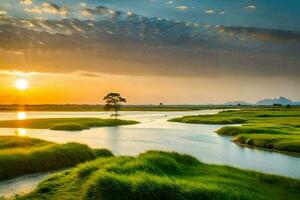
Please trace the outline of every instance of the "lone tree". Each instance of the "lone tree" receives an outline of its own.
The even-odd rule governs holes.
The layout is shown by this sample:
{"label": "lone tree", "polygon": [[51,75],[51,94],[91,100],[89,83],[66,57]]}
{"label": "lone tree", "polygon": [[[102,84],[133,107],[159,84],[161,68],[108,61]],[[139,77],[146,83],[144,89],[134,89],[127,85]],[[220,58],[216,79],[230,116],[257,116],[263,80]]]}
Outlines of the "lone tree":
{"label": "lone tree", "polygon": [[116,113],[111,116],[115,116],[115,117],[117,120],[118,112],[120,109],[122,103],[126,103],[126,99],[120,96],[120,94],[116,93],[110,93],[106,95],[103,99],[106,103],[104,107],[104,110],[109,111],[107,110],[113,109],[115,112]]}

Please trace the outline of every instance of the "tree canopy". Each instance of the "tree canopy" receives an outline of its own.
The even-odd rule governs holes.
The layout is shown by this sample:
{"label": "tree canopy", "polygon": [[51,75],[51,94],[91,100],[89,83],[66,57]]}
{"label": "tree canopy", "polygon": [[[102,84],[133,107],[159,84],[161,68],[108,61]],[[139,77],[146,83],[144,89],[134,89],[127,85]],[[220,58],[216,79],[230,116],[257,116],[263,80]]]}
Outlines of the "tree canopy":
{"label": "tree canopy", "polygon": [[113,109],[115,112],[114,116],[117,118],[118,114],[119,109],[120,111],[121,105],[122,103],[126,103],[126,99],[122,97],[119,93],[110,93],[106,95],[103,99],[105,102],[105,104],[104,109],[108,111],[108,110]]}

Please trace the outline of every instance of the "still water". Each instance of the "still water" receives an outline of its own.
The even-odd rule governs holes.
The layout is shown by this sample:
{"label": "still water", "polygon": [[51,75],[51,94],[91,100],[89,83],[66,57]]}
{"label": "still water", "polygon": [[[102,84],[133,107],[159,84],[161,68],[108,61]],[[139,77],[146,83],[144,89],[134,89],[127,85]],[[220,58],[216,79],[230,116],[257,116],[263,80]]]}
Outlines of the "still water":
{"label": "still water", "polygon": [[[147,112],[143,111],[131,112],[121,112],[121,119],[133,119],[141,122],[140,124],[125,126],[115,127],[93,128],[88,130],[72,132],[62,131],[24,129],[0,128],[0,135],[19,135],[39,138],[59,143],[74,142],[84,143],[94,148],[107,148],[117,155],[135,155],[148,150],[158,150],[175,151],[192,155],[200,160],[204,162],[234,166],[240,168],[254,170],[272,174],[277,174],[300,179],[300,157],[296,156],[244,147],[239,146],[232,142],[230,137],[220,136],[213,132],[223,126],[221,125],[210,125],[188,124],[169,122],[167,120],[174,117],[186,115],[209,114],[215,114],[221,110],[204,110],[202,111],[164,112]],[[0,112],[0,120],[11,119],[41,118],[68,117],[91,117],[108,118],[111,113],[103,112],[38,112],[16,113],[8,113]],[[0,184],[0,195],[1,193],[1,182]]]}

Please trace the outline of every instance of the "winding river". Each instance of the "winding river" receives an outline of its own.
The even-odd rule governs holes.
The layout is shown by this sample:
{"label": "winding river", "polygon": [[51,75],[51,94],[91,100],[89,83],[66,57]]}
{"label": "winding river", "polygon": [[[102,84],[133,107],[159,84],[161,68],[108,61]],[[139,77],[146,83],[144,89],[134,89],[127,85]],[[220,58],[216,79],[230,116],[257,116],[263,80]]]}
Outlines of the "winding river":
{"label": "winding river", "polygon": [[[222,127],[222,125],[210,125],[188,124],[169,122],[167,120],[178,116],[204,114],[215,114],[221,110],[204,110],[202,111],[166,112],[149,112],[141,111],[121,112],[121,119],[133,119],[141,122],[140,124],[116,127],[94,128],[87,130],[74,132],[43,130],[26,129],[0,128],[0,135],[13,135],[17,134],[26,136],[39,138],[59,143],[74,142],[84,143],[94,148],[107,148],[117,155],[135,155],[148,150],[156,150],[175,151],[192,155],[202,161],[208,163],[228,165],[240,168],[253,170],[272,174],[276,174],[300,179],[300,157],[274,152],[243,147],[231,142],[231,138],[217,135],[214,131]],[[0,112],[0,120],[13,119],[63,117],[109,117],[111,113],[103,112],[27,112],[11,113]],[[30,191],[36,187],[37,183],[45,178],[45,174],[34,175],[21,177],[8,181],[4,181],[0,182],[0,196],[9,196],[15,194],[25,193]]]}

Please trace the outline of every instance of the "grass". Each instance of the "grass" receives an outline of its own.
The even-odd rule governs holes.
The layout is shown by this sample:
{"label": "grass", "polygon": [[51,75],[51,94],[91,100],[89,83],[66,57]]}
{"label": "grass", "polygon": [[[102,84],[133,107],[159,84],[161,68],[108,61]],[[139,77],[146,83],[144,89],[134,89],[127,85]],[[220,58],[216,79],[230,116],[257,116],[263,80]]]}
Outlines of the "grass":
{"label": "grass", "polygon": [[81,162],[88,161],[100,156],[108,156],[112,155],[109,151],[105,150],[95,150],[91,149],[86,145],[74,143],[61,144],[57,144],[37,139],[29,138],[25,137],[9,136],[0,136],[0,180],[8,179],[16,177],[22,175],[60,169],[68,167],[72,167]]}
{"label": "grass", "polygon": [[53,143],[42,140],[33,138],[24,137],[6,136],[0,136],[0,151],[3,150],[5,150],[17,148],[27,148],[40,147],[51,144]]}
{"label": "grass", "polygon": [[276,109],[272,108],[272,109],[261,108],[259,109],[248,109],[232,111],[224,111],[214,115],[184,116],[184,117],[172,119],[169,121],[188,123],[211,124],[220,124],[224,125],[231,124],[242,124],[242,126],[226,126],[216,131],[219,135],[234,136],[233,141],[241,144],[270,149],[283,151],[300,153],[300,108],[288,109],[284,108]]}
{"label": "grass", "polygon": [[217,200],[264,200],[283,199],[296,200],[300,199],[300,181],[283,177],[242,170],[226,166],[209,165],[200,162],[191,156],[172,153],[154,151],[150,151],[135,157],[117,157],[101,158],[81,164],[75,168],[51,176],[40,184],[35,191],[25,196],[17,197],[18,200],[39,200],[41,199],[54,200],[58,199],[63,200],[117,200],[121,199],[140,200],[189,200],[194,199]]}
{"label": "grass", "polygon": [[130,120],[109,119],[89,118],[46,118],[44,119],[34,119],[18,120],[14,120],[0,121],[0,127],[5,128],[19,128],[42,129],[60,130],[71,131],[77,131],[87,129],[94,127],[103,127],[112,126],[127,125],[134,124],[138,123],[138,122]]}

